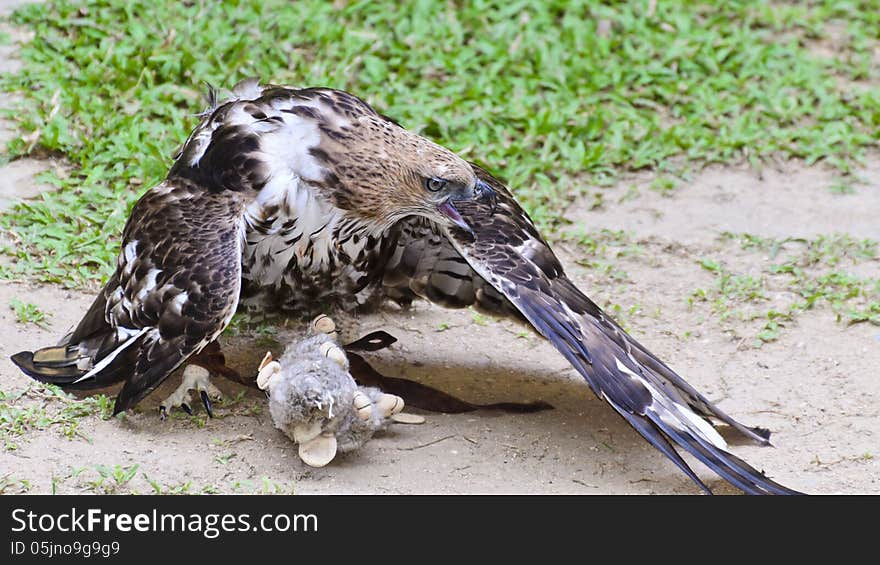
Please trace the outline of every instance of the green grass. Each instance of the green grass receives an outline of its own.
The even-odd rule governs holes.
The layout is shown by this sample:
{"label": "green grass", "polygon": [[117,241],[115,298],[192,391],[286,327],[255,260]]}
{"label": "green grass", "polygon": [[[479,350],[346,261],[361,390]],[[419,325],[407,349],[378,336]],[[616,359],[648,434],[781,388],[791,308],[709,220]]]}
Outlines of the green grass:
{"label": "green grass", "polygon": [[[700,266],[715,276],[714,287],[695,289],[688,299],[691,305],[707,302],[723,324],[731,317],[751,323],[756,345],[776,340],[789,322],[794,322],[801,313],[822,305],[830,307],[842,323],[869,323],[880,325],[880,278],[853,274],[853,268],[861,264],[880,261],[877,241],[856,238],[843,234],[822,235],[813,239],[793,238],[778,239],[758,237],[750,234],[724,233],[721,238],[724,242],[737,244],[744,251],[767,254],[770,260],[756,273],[736,273],[727,267],[723,259],[703,258],[699,261]],[[771,300],[770,292],[776,293],[777,299]]]}
{"label": "green grass", "polygon": [[11,451],[19,448],[21,441],[26,440],[29,431],[57,428],[61,434],[71,440],[77,437],[89,441],[88,437],[80,431],[80,424],[84,418],[95,416],[108,420],[112,414],[113,400],[109,397],[100,393],[78,401],[54,385],[33,384],[22,390],[9,392],[0,390],[0,438],[3,442],[5,449]]}
{"label": "green grass", "polygon": [[6,474],[0,477],[0,495],[7,494],[22,494],[31,490],[32,486],[29,480],[16,478],[9,474]]}
{"label": "green grass", "polygon": [[[256,494],[294,494],[293,482],[278,482],[265,476],[250,480],[231,480],[221,485],[208,483],[198,486],[191,480],[173,480],[164,482],[145,472],[142,465],[135,463],[127,464],[92,464],[76,468],[71,467],[59,475],[53,474],[49,487],[52,494],[65,493],[63,494],[90,492],[96,494],[152,494],[171,495],[233,493]],[[32,487],[30,481],[3,474],[0,478],[0,494],[28,492]]]}
{"label": "green grass", "polygon": [[127,485],[135,476],[139,468],[139,465],[122,466],[118,464],[111,466],[98,464],[93,466],[95,472],[98,476],[88,484],[89,488],[96,493],[111,494],[116,492]]}
{"label": "green grass", "polygon": [[[795,3],[663,1],[650,13],[648,0],[597,2],[346,2],[262,0],[258,2],[187,3],[168,0],[67,2],[62,0],[23,7],[12,21],[34,32],[34,40],[23,49],[24,69],[0,80],[2,88],[24,94],[22,106],[12,113],[23,135],[9,145],[12,156],[50,153],[64,156],[73,168],[68,173],[45,175],[60,190],[20,205],[0,220],[22,243],[4,250],[9,257],[0,275],[78,286],[106,277],[114,263],[118,238],[130,206],[143,191],[161,179],[204,104],[199,94],[206,82],[227,87],[243,77],[258,76],[280,83],[332,86],[351,90],[412,128],[487,166],[509,180],[520,199],[543,227],[554,225],[559,207],[591,185],[612,181],[621,170],[652,169],[664,176],[655,189],[674,190],[673,177],[709,163],[749,160],[756,167],[771,156],[828,162],[844,179],[879,134],[880,90],[865,87],[878,77],[871,58],[880,34],[880,1]],[[833,56],[818,47],[834,44]]]}
{"label": "green grass", "polygon": [[623,258],[629,258],[641,255],[644,251],[638,242],[634,241],[633,235],[622,230],[611,230],[605,229],[589,231],[579,226],[573,229],[569,229],[554,234],[555,238],[574,246],[578,257],[575,263],[580,266],[595,272],[607,280],[615,282],[625,282],[630,280],[629,274],[621,268],[617,260]]}
{"label": "green grass", "polygon": [[10,308],[14,311],[17,321],[24,324],[31,323],[43,329],[48,329],[47,318],[47,314],[41,311],[35,304],[23,302],[17,298],[13,298],[9,304]]}

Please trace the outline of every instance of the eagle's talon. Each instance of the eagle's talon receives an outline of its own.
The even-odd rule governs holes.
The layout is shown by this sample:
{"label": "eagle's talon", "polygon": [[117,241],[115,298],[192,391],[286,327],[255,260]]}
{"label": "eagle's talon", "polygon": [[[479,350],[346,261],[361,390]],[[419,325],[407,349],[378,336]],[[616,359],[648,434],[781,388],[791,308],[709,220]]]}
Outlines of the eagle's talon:
{"label": "eagle's talon", "polygon": [[214,418],[212,407],[211,400],[206,390],[200,390],[199,392],[202,402],[207,414],[208,414],[209,418]]}
{"label": "eagle's talon", "polygon": [[160,417],[167,417],[167,413],[176,407],[180,408],[189,415],[194,414],[190,401],[191,397],[190,391],[196,391],[209,417],[213,417],[212,399],[216,400],[222,398],[221,392],[210,381],[210,374],[208,370],[198,365],[190,364],[184,369],[183,380],[178,388],[160,404]]}

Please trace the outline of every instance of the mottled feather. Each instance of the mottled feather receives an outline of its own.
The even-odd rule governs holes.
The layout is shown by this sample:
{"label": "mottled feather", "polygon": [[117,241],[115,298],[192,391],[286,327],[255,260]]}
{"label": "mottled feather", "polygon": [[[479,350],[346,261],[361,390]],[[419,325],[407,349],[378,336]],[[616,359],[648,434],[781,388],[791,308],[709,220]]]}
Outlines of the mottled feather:
{"label": "mottled feather", "polygon": [[755,494],[791,494],[796,492],[773,481],[728,451],[726,443],[707,418],[713,418],[729,424],[751,439],[766,444],[770,434],[765,430],[743,426],[721,411],[621,328],[567,278],[561,264],[507,189],[485,171],[475,166],[479,177],[492,185],[498,195],[498,202],[494,213],[489,205],[474,201],[458,204],[462,217],[475,228],[473,234],[457,228],[447,230],[450,239],[471,267],[509,300],[542,336],[548,339],[585,379],[595,394],[606,401],[646,439],[667,456],[705,491],[710,491],[676,451],[674,444],[689,452],[724,478],[745,492]]}
{"label": "mottled feather", "polygon": [[[186,179],[171,177],[145,194],[134,206],[124,232],[116,270],[77,327],[55,347],[33,353],[22,352],[13,360],[35,379],[77,389],[103,387],[125,381],[114,406],[115,413],[128,409],[154,389],[180,364],[214,340],[229,322],[237,306],[241,277],[241,255],[245,198],[236,193],[228,194],[208,191]],[[53,362],[48,364],[43,359],[57,353]]]}

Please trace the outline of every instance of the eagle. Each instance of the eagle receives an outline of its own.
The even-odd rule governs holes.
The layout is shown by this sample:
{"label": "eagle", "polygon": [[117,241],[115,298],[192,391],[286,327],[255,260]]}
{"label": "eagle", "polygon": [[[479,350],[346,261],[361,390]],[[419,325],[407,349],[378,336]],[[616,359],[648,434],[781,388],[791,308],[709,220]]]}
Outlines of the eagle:
{"label": "eagle", "polygon": [[[550,342],[602,399],[705,492],[712,492],[680,455],[686,451],[734,486],[749,494],[795,494],[733,454],[715,426],[722,422],[756,443],[769,446],[769,430],[743,425],[726,414],[626,332],[567,277],[561,263],[507,187],[485,169],[396,123],[356,96],[340,90],[262,85],[252,78],[237,85],[223,101],[212,90],[207,111],[180,150],[165,180],[146,192],[133,207],[123,233],[115,271],[76,328],[55,346],[14,354],[13,361],[31,378],[71,389],[89,389],[124,383],[115,401],[115,414],[133,407],[179,367],[209,351],[240,305],[301,315],[330,309],[363,310],[389,300],[405,305],[421,298],[449,308],[470,307],[525,323]],[[186,378],[183,387],[197,389],[207,405],[212,385],[204,379]]]}

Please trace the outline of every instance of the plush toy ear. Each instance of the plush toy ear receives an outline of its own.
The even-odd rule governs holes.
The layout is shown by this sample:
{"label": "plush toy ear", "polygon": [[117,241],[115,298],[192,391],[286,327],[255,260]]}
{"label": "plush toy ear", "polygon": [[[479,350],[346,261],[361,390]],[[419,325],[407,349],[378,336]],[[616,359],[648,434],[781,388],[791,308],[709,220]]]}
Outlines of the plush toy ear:
{"label": "plush toy ear", "polygon": [[262,390],[268,388],[270,380],[281,370],[281,366],[279,362],[273,360],[272,357],[271,352],[267,352],[262,361],[259,367],[257,379],[257,386]]}
{"label": "plush toy ear", "polygon": [[335,322],[328,316],[323,313],[312,320],[310,324],[310,328],[313,333],[322,333],[331,335],[335,339],[337,335]]}
{"label": "plush toy ear", "polygon": [[261,370],[273,360],[273,355],[272,357],[271,351],[267,351],[258,368],[258,370]]}
{"label": "plush toy ear", "polygon": [[328,464],[335,457],[337,450],[337,441],[334,435],[328,435],[322,434],[305,443],[300,443],[298,451],[301,460],[308,465],[314,467],[322,467]]}
{"label": "plush toy ear", "polygon": [[363,421],[368,421],[372,417],[373,409],[373,404],[371,400],[367,395],[360,391],[356,391],[353,398],[353,405],[356,411],[358,418]]}
{"label": "plush toy ear", "polygon": [[404,402],[401,397],[391,394],[383,394],[376,403],[376,407],[380,412],[386,418],[403,410],[404,406]]}

